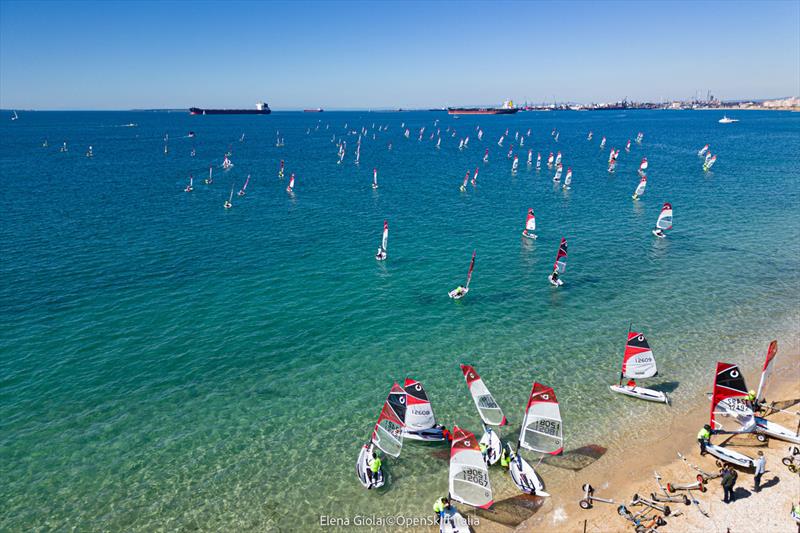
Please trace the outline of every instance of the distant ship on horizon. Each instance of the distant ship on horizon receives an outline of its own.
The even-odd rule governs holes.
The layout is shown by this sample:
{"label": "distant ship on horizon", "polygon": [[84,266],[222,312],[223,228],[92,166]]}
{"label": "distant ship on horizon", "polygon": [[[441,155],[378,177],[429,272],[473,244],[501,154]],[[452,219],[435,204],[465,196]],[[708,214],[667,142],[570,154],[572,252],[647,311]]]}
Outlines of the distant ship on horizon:
{"label": "distant ship on horizon", "polygon": [[516,108],[511,100],[506,100],[500,108],[490,108],[488,107],[484,108],[448,107],[447,110],[448,114],[454,115],[467,114],[513,114],[518,112],[518,108]]}
{"label": "distant ship on horizon", "polygon": [[307,113],[323,112],[324,110],[321,108],[317,108],[315,109],[304,109],[303,111]]}
{"label": "distant ship on horizon", "polygon": [[258,101],[254,109],[207,109],[192,107],[189,109],[190,115],[228,114],[270,114],[271,110],[265,102]]}

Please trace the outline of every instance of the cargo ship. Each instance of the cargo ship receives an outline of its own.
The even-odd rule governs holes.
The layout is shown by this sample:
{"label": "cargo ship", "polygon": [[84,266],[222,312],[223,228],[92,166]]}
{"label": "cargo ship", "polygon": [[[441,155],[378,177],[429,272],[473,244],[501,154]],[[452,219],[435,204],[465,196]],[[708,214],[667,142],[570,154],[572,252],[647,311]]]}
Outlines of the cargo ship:
{"label": "cargo ship", "polygon": [[270,114],[271,110],[267,104],[259,101],[256,105],[254,109],[206,109],[193,107],[189,109],[191,115],[229,114]]}
{"label": "cargo ship", "polygon": [[460,108],[448,107],[447,110],[448,114],[454,115],[467,114],[513,114],[518,112],[518,108],[516,108],[511,100],[506,100],[500,108]]}

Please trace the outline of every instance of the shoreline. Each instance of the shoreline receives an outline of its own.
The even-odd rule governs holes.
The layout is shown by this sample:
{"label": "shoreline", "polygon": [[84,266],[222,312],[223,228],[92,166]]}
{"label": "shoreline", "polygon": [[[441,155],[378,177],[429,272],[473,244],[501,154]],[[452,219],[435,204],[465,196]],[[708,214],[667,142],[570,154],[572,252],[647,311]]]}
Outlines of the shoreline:
{"label": "shoreline", "polygon": [[[644,510],[642,506],[633,507],[628,504],[635,493],[648,498],[651,492],[658,492],[653,472],[659,472],[663,484],[693,481],[697,473],[676,456],[680,452],[690,462],[709,472],[717,472],[713,455],[700,456],[695,434],[708,419],[709,401],[704,392],[694,394],[687,412],[670,412],[668,417],[640,427],[628,427],[616,435],[631,446],[609,445],[606,454],[577,472],[544,464],[538,469],[551,495],[542,502],[540,510],[514,527],[492,521],[488,512],[479,518],[480,524],[473,529],[477,533],[501,533],[530,531],[571,532],[602,532],[627,530],[633,526],[617,514],[617,507],[622,502],[634,513]],[[704,517],[694,505],[670,504],[673,514],[659,530],[668,531],[716,531],[720,532],[746,530],[795,531],[796,527],[788,514],[800,491],[800,476],[790,473],[781,462],[791,443],[771,438],[765,445],[749,435],[737,437],[727,445],[754,457],[759,449],[764,452],[767,462],[760,493],[752,493],[753,478],[752,471],[739,470],[736,504],[722,504],[722,490],[718,479],[709,480],[706,493],[690,492],[711,518]],[[783,341],[791,351],[778,355],[767,394],[768,401],[800,400],[800,351],[795,350],[793,333]],[[592,509],[584,510],[578,506],[584,482],[595,487],[597,496],[615,500],[615,505],[597,503]],[[756,388],[768,342],[764,341],[762,360],[740,364],[749,379],[749,387]],[[797,428],[798,418],[786,413],[774,413],[768,419],[793,429]],[[768,517],[763,516],[765,507],[776,510]],[[726,440],[718,435],[711,440],[718,444]],[[800,403],[790,410],[800,410]]]}

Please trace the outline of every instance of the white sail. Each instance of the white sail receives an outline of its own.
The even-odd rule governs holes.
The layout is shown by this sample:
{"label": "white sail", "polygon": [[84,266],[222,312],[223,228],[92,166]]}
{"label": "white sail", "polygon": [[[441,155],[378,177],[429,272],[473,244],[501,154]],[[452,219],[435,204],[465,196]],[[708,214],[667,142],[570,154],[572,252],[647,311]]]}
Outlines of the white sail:
{"label": "white sail", "polygon": [[640,182],[637,187],[634,194],[634,197],[638,198],[644,194],[647,182],[647,178],[646,177],[642,177]]}
{"label": "white sail", "polygon": [[384,220],[384,227],[383,231],[381,244],[381,248],[384,253],[386,253],[388,244],[388,221]]}
{"label": "white sail", "polygon": [[562,421],[558,404],[553,389],[535,382],[530,395],[520,434],[520,446],[530,450],[555,455],[562,453],[563,449]]}
{"label": "white sail", "polygon": [[402,431],[404,424],[402,417],[402,413],[398,413],[392,397],[403,393],[403,389],[395,382],[382,409],[381,413],[373,431],[371,442],[387,454],[393,457],[398,457],[402,449]]}
{"label": "white sail", "polygon": [[656,228],[660,229],[664,231],[672,229],[673,219],[673,213],[671,204],[667,202],[663,206],[656,223]]}
{"label": "white sail", "polygon": [[404,388],[406,393],[406,410],[405,423],[408,430],[415,431],[433,428],[436,424],[435,416],[433,412],[432,407],[422,384],[415,380],[411,379],[406,379]]}
{"label": "white sail", "polygon": [[492,491],[489,479],[488,468],[484,461],[478,442],[473,434],[454,425],[449,470],[449,492],[452,499],[475,507],[487,509],[493,504]]}
{"label": "white sail", "polygon": [[469,365],[461,364],[461,368],[471,395],[477,409],[483,421],[488,425],[502,426],[507,423],[506,418],[501,409],[480,377],[473,367]]}

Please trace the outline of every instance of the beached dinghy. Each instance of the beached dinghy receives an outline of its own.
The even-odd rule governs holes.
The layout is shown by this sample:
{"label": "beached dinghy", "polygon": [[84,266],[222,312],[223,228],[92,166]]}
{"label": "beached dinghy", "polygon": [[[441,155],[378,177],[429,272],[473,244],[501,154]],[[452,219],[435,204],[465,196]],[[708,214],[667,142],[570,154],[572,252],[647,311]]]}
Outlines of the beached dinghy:
{"label": "beached dinghy", "polygon": [[403,420],[405,412],[405,401],[397,402],[396,397],[405,397],[405,391],[395,382],[386,400],[369,442],[363,445],[356,463],[356,473],[363,486],[368,489],[382,487],[386,480],[383,470],[379,470],[376,477],[370,480],[368,471],[372,464],[372,456],[375,446],[391,457],[398,457],[402,449],[403,426]]}
{"label": "beached dinghy", "polygon": [[467,276],[466,283],[465,287],[459,286],[448,293],[449,297],[456,300],[460,299],[464,296],[469,292],[469,286],[471,279],[475,263],[476,251],[473,251],[473,253],[470,265]]}
{"label": "beached dinghy", "polygon": [[461,364],[460,366],[473,400],[480,415],[484,423],[489,425],[500,426],[507,424],[507,420],[502,411],[481,378],[471,365]]}
{"label": "beached dinghy", "polygon": [[487,509],[491,507],[493,503],[492,491],[489,479],[488,468],[483,459],[479,446],[478,441],[473,434],[457,426],[454,426],[449,469],[449,491],[451,499],[478,508]]}
{"label": "beached dinghy", "polygon": [[479,445],[485,446],[487,451],[486,456],[486,460],[489,465],[494,465],[499,461],[502,451],[502,443],[499,435],[488,426],[484,424],[484,433],[479,442]]}
{"label": "beached dinghy", "polygon": [[435,416],[426,392],[420,382],[407,378],[404,384],[406,408],[404,421],[405,425],[403,436],[410,439],[424,441],[443,441],[444,437],[441,426],[436,423]]}
{"label": "beached dinghy", "polygon": [[[756,427],[755,431],[758,435],[760,441],[762,435],[787,441],[796,444],[800,444],[800,434],[774,422],[768,420],[762,417],[755,417]],[[773,340],[769,345],[762,371],[756,396],[756,400],[759,405],[765,403],[765,391],[768,380],[772,370],[775,358],[778,349],[777,340]]]}
{"label": "beached dinghy", "polygon": [[469,525],[467,521],[457,510],[452,504],[443,513],[440,523],[440,533],[470,533]]}
{"label": "beached dinghy", "polygon": [[544,497],[551,495],[544,491],[544,486],[543,482],[534,469],[519,453],[519,445],[518,443],[517,450],[509,465],[509,472],[514,483],[524,493]]}
{"label": "beached dinghy", "polygon": [[559,276],[565,272],[567,256],[567,242],[565,238],[562,238],[554,265],[554,270],[548,277],[551,284],[557,287],[563,285],[563,280],[561,280]]}
{"label": "beached dinghy", "polygon": [[386,259],[387,255],[388,235],[388,221],[384,220],[384,225],[381,244],[375,256],[376,260],[382,261]]}
{"label": "beached dinghy", "polygon": [[[657,376],[657,369],[656,360],[643,333],[629,331],[623,358],[622,368],[619,384],[609,386],[612,391],[648,401],[669,403],[667,395],[663,392],[637,386],[634,380]],[[625,377],[631,380],[625,385],[621,384]]]}
{"label": "beached dinghy", "polygon": [[[737,365],[728,363],[718,362],[716,369],[714,387],[712,395],[710,419],[711,428],[714,433],[748,433],[753,431],[755,427],[754,413],[747,399],[748,393],[744,379]],[[746,468],[751,468],[754,464],[753,458],[718,445],[708,444],[706,450],[719,459]]]}
{"label": "beached dinghy", "polygon": [[552,455],[560,455],[563,451],[563,444],[562,421],[558,402],[553,389],[535,381],[530,394],[520,434],[520,445],[529,450]]}
{"label": "beached dinghy", "polygon": [[671,204],[669,202],[665,202],[660,213],[656,223],[656,227],[651,231],[656,237],[663,238],[667,235],[665,232],[672,229],[673,219],[673,212]]}
{"label": "beached dinghy", "polygon": [[526,220],[525,227],[522,233],[523,237],[536,240],[537,236],[534,232],[536,228],[536,222],[534,213],[532,208],[529,208]]}

